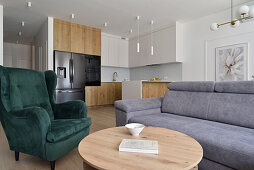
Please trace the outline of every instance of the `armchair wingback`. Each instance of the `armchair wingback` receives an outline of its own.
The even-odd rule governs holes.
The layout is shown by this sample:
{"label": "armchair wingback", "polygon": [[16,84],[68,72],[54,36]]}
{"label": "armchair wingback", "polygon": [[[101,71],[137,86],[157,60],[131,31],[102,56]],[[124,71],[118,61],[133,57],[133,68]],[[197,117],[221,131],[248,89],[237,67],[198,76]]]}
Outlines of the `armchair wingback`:
{"label": "armchair wingback", "polygon": [[[13,68],[7,68],[0,66],[1,87],[0,92],[0,119],[8,141],[10,149],[11,150],[15,151],[16,155],[20,152],[40,157],[53,162],[77,146],[82,139],[89,134],[89,128],[91,124],[91,119],[87,117],[87,107],[83,101],[73,101],[65,103],[55,104],[54,94],[56,86],[56,74],[52,71],[41,72],[32,70]],[[54,169],[54,165],[53,163],[52,169]]]}

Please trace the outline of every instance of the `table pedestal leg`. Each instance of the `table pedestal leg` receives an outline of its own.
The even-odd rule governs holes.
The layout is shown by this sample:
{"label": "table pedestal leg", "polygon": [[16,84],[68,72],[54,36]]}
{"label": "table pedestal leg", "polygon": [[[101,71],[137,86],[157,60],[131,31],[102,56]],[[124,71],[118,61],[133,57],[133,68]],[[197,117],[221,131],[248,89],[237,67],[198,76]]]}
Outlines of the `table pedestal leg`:
{"label": "table pedestal leg", "polygon": [[97,170],[85,162],[83,162],[83,169],[86,170]]}

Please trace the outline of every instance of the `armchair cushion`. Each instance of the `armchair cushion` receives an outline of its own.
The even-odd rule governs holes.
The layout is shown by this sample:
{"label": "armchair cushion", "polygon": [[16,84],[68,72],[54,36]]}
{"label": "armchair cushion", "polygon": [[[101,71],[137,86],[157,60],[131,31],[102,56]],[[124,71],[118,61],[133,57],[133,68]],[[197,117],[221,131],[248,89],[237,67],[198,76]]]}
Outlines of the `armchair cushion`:
{"label": "armchair cushion", "polygon": [[85,101],[81,101],[77,100],[75,101],[71,101],[63,103],[57,104],[56,103],[53,107],[55,120],[56,119],[74,119],[85,118],[87,115],[87,108],[84,102]]}
{"label": "armchair cushion", "polygon": [[1,67],[2,71],[1,84],[1,98],[4,106],[7,112],[15,110],[21,110],[21,109],[33,106],[41,107],[45,109],[49,115],[50,119],[54,119],[53,111],[50,102],[44,73],[42,72],[23,69],[13,68],[8,68]]}
{"label": "armchair cushion", "polygon": [[51,130],[48,132],[47,137],[47,141],[50,142],[57,142],[61,140],[63,140],[83,130],[91,125],[91,119],[89,118],[84,118],[80,119],[63,119],[53,120],[51,123]]}

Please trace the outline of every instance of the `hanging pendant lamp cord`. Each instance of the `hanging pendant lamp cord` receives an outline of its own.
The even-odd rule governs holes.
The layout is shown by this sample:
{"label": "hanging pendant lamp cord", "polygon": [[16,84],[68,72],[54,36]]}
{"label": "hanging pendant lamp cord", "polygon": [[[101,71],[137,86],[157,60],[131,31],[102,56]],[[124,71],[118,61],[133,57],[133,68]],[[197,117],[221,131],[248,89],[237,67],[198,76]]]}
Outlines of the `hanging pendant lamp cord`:
{"label": "hanging pendant lamp cord", "polygon": [[233,0],[231,0],[231,21],[233,21]]}

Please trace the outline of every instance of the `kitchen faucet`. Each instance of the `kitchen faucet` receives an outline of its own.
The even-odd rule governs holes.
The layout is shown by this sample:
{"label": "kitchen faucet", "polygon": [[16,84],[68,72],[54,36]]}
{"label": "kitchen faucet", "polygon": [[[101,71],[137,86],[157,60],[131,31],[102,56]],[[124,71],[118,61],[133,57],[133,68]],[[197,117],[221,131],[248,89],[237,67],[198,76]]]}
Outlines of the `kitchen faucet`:
{"label": "kitchen faucet", "polygon": [[119,77],[118,76],[117,72],[114,72],[113,75],[113,81],[117,81],[115,80]]}

